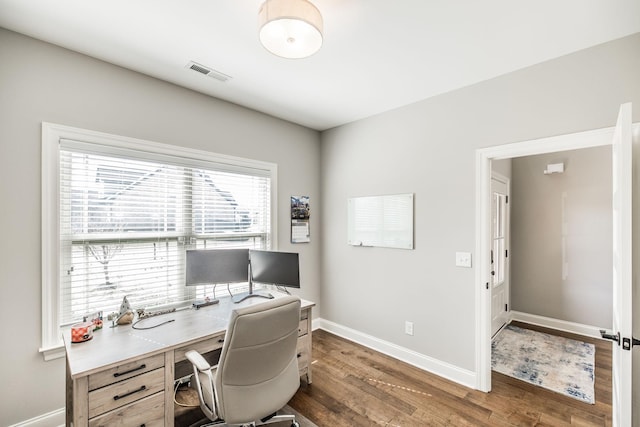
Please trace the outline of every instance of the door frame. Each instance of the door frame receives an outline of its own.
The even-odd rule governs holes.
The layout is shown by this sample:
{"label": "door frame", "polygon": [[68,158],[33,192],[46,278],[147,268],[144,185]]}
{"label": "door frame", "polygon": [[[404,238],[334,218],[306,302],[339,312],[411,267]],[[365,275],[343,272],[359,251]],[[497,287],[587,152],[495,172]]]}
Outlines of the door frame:
{"label": "door frame", "polygon": [[[491,221],[490,199],[491,193],[491,161],[526,156],[602,146],[611,146],[615,127],[599,129],[520,142],[484,148],[476,150],[476,175],[475,179],[476,207],[475,217],[477,266],[475,270],[476,329],[475,344],[476,389],[486,392],[491,391],[491,292],[486,291],[489,278],[489,256]],[[634,123],[632,131],[635,137],[640,133],[640,123]],[[631,185],[631,181],[624,186]]]}

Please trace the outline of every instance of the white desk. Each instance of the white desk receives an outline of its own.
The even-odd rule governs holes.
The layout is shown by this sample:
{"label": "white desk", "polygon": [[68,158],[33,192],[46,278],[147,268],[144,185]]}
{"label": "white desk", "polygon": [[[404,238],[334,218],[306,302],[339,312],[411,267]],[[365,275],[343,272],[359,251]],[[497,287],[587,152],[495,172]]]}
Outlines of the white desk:
{"label": "white desk", "polygon": [[[65,332],[64,337],[67,358],[66,381],[66,424],[76,426],[136,425],[148,427],[155,426],[174,426],[173,389],[176,363],[183,361],[185,352],[194,349],[202,353],[213,351],[221,348],[231,310],[243,306],[258,304],[266,300],[259,298],[251,298],[239,304],[232,303],[229,298],[220,298],[220,303],[195,310],[190,309],[148,318],[138,323],[136,327],[146,327],[173,320],[155,328],[143,330],[133,329],[130,324],[111,328],[107,321],[104,328],[95,332],[92,340],[82,343],[70,343],[70,332]],[[312,380],[310,359],[311,355],[311,310],[315,303],[302,300],[298,345],[298,360],[300,373],[310,384]],[[270,292],[277,297],[282,296],[277,292]]]}

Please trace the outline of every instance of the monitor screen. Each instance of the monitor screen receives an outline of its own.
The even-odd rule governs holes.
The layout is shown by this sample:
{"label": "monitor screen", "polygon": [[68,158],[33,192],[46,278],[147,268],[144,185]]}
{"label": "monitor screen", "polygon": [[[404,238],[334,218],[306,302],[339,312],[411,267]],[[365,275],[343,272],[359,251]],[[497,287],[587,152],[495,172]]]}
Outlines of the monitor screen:
{"label": "monitor screen", "polygon": [[227,283],[231,283],[248,282],[249,249],[214,249],[210,250],[186,250],[186,285],[201,285]]}
{"label": "monitor screen", "polygon": [[300,288],[299,271],[299,264],[298,253],[293,253],[269,251],[251,250],[250,253],[251,275],[252,282],[266,284],[271,284],[280,286]]}

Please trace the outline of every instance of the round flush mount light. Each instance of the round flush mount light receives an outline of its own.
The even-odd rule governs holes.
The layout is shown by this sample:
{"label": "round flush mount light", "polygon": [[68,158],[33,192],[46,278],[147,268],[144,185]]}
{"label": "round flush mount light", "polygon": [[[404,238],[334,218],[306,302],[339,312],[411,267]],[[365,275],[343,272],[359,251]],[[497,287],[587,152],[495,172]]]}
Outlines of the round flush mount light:
{"label": "round flush mount light", "polygon": [[284,58],[295,59],[304,58],[312,55],[320,49],[323,39],[322,31],[323,23],[322,17],[318,9],[310,2],[306,0],[266,0],[262,5],[259,11],[259,37],[262,44],[267,50],[276,55]]}

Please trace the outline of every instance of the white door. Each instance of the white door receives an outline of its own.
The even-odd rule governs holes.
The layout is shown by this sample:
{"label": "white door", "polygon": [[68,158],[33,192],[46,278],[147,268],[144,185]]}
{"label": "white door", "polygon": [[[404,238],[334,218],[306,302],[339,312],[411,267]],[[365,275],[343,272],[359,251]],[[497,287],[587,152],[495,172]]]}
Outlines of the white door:
{"label": "white door", "polygon": [[509,190],[508,179],[493,172],[491,182],[491,238],[490,261],[491,287],[491,336],[495,335],[506,323],[508,318],[509,288],[508,250],[509,234]]}
{"label": "white door", "polygon": [[617,335],[619,341],[613,343],[612,377],[613,425],[623,427],[632,426],[632,307],[632,149],[632,129],[631,102],[621,106],[612,143],[613,175],[613,335]]}

